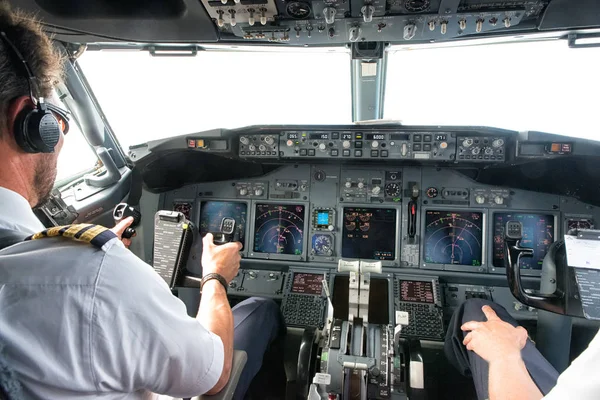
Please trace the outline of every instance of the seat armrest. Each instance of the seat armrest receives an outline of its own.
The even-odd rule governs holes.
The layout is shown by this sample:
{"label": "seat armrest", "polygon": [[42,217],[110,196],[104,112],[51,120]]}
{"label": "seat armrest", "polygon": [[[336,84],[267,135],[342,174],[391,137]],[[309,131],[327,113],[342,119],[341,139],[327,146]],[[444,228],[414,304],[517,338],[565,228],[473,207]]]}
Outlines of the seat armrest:
{"label": "seat armrest", "polygon": [[224,388],[219,393],[212,395],[203,395],[195,397],[193,400],[229,400],[233,398],[234,393],[247,360],[247,352],[240,350],[234,350],[233,357],[231,374],[229,380]]}

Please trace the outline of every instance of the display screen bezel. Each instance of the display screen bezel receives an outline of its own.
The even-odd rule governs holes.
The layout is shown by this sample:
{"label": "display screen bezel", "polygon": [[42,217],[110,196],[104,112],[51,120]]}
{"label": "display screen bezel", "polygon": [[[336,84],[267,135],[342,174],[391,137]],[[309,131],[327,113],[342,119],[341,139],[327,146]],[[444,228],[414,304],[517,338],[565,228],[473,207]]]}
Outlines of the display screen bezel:
{"label": "display screen bezel", "polygon": [[401,235],[400,226],[401,214],[398,207],[388,206],[375,206],[372,204],[366,204],[362,203],[352,204],[349,203],[341,205],[340,216],[338,217],[339,225],[339,230],[341,238],[339,242],[339,251],[338,253],[342,258],[350,260],[358,260],[359,258],[346,257],[342,256],[344,240],[344,227],[343,227],[345,215],[345,210],[348,208],[358,208],[363,209],[367,208],[374,209],[380,209],[395,210],[395,228],[394,232],[396,236],[394,242],[394,258],[387,260],[364,259],[362,260],[375,261],[381,261],[383,266],[391,265],[396,266],[400,255],[400,239]]}
{"label": "display screen bezel", "polygon": [[[250,220],[248,234],[248,245],[249,257],[256,258],[278,260],[290,260],[295,261],[306,260],[307,250],[309,245],[308,238],[310,236],[310,232],[308,232],[309,218],[308,219],[310,203],[302,201],[269,201],[257,200],[252,202]],[[300,205],[304,207],[303,234],[303,247],[301,255],[289,254],[265,253],[254,251],[255,245],[255,230],[257,210],[258,205],[264,205],[262,204],[275,205],[296,206]]]}
{"label": "display screen bezel", "polygon": [[[556,241],[559,236],[559,226],[560,213],[540,210],[534,210],[512,209],[506,210],[496,210],[490,211],[491,216],[490,219],[490,235],[488,242],[491,250],[490,253],[489,268],[491,273],[505,273],[506,269],[505,267],[498,267],[494,266],[493,244],[494,236],[495,214],[527,214],[548,215],[552,215],[554,218],[554,240]],[[521,275],[534,276],[541,276],[541,269],[525,269],[521,268],[520,271]]]}
{"label": "display screen bezel", "polygon": [[[487,273],[489,263],[488,258],[488,242],[487,238],[488,226],[488,210],[483,208],[471,207],[466,207],[462,208],[458,206],[449,207],[436,206],[422,208],[419,214],[421,239],[420,244],[420,253],[421,265],[423,269],[448,270],[455,271]],[[425,259],[425,253],[426,213],[429,211],[455,212],[460,213],[477,212],[482,214],[482,248],[481,265],[477,266],[429,263]]]}

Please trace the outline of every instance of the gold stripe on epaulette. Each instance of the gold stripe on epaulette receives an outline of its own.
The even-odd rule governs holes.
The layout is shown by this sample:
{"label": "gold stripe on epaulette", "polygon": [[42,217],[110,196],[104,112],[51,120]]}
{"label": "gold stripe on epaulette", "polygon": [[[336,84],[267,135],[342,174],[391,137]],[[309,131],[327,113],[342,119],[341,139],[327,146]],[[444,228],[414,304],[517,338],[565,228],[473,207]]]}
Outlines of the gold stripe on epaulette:
{"label": "gold stripe on epaulette", "polygon": [[25,240],[34,240],[49,237],[57,237],[59,236],[71,239],[77,241],[81,241],[89,243],[97,247],[101,248],[109,241],[117,237],[112,231],[105,227],[93,224],[74,224],[76,225],[71,225],[55,227],[50,228],[30,236]]}

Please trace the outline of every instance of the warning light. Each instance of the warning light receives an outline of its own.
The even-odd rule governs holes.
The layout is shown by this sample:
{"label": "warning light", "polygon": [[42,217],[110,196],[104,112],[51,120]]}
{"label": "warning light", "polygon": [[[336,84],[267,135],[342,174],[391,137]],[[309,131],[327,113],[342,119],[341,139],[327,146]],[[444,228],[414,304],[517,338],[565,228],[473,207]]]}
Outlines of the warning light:
{"label": "warning light", "polygon": [[560,152],[562,147],[560,143],[552,143],[551,147],[551,151],[554,152]]}
{"label": "warning light", "polygon": [[196,146],[196,140],[192,139],[188,139],[187,144],[188,142],[188,148],[195,148]]}

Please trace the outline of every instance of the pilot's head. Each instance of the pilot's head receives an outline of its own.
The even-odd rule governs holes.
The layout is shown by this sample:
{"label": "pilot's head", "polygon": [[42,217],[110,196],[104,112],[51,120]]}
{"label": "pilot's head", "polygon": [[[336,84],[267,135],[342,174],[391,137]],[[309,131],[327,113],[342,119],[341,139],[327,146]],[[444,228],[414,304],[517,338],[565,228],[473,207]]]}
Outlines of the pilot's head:
{"label": "pilot's head", "polygon": [[[29,15],[16,11],[11,11],[6,1],[0,1],[0,36],[3,31],[8,41],[0,37],[0,186],[13,190],[25,197],[32,206],[44,203],[51,191],[57,174],[57,158],[64,141],[63,134],[53,136],[58,140],[52,152],[32,152],[31,147],[26,144],[24,149],[22,136],[19,137],[19,121],[27,112],[35,108],[34,103],[38,97],[44,98],[47,103],[59,105],[54,94],[54,86],[61,81],[63,70],[63,58],[53,46],[51,41],[42,30],[42,26]],[[62,131],[65,125],[59,113],[49,111],[55,116]],[[34,81],[31,85],[27,70],[20,57],[26,61]],[[33,98],[32,100],[30,86],[33,86]]]}

